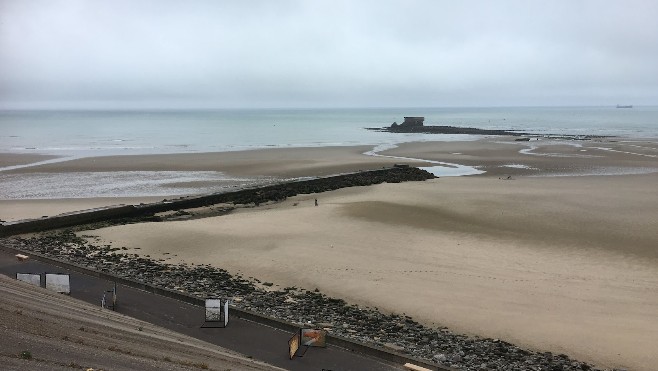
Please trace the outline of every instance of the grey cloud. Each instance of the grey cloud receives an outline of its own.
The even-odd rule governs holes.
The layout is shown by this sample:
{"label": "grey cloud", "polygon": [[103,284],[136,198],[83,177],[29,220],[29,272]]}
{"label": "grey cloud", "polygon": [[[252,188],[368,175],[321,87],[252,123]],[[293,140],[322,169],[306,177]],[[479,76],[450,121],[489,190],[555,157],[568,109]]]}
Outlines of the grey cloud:
{"label": "grey cloud", "polygon": [[117,105],[157,105],[239,107],[274,106],[398,106],[606,104],[632,100],[634,104],[655,104],[658,97],[658,22],[658,5],[648,1],[562,1],[540,2],[514,1],[237,1],[67,1],[0,1],[0,106],[40,104],[44,102],[88,105],[106,102]]}

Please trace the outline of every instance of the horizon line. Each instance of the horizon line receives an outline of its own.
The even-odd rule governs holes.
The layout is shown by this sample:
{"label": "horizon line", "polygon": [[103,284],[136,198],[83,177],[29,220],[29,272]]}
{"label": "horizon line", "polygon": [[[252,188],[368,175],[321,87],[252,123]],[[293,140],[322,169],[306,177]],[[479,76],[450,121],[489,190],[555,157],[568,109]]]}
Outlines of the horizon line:
{"label": "horizon line", "polygon": [[[625,106],[625,104],[602,104],[596,105],[591,104],[587,105],[485,105],[423,106],[331,106],[302,107],[292,106],[231,107],[171,107],[155,106],[133,107],[104,107],[100,106],[90,107],[85,107],[81,106],[77,107],[66,106],[62,107],[48,107],[44,106],[28,107],[6,107],[0,106],[0,111],[126,111],[217,111],[260,110],[264,111],[269,110],[286,110],[299,111],[322,110],[363,110],[402,109],[463,109],[486,108],[619,108],[619,106]],[[657,105],[643,105],[629,104],[632,108],[641,107],[656,107]]]}

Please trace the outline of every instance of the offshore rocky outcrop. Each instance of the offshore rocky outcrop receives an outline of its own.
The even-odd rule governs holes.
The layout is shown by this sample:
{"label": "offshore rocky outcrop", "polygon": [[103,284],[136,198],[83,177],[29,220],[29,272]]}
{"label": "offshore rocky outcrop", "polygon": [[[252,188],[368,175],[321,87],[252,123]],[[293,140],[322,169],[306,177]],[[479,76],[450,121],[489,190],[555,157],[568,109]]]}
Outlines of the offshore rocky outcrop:
{"label": "offshore rocky outcrop", "polygon": [[434,134],[455,134],[478,135],[487,135],[525,137],[539,137],[555,139],[582,140],[588,140],[598,138],[603,138],[606,136],[582,135],[558,134],[537,134],[520,132],[509,129],[505,130],[497,129],[483,129],[471,127],[444,126],[442,125],[424,125],[424,117],[405,117],[404,123],[398,124],[395,122],[390,126],[367,128],[367,130],[396,133],[411,133]]}

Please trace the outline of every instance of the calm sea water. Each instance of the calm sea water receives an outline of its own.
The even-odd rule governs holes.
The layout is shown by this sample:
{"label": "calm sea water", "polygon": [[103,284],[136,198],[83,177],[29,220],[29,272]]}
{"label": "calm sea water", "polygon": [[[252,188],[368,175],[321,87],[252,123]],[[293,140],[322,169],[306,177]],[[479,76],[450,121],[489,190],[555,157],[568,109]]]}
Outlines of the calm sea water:
{"label": "calm sea water", "polygon": [[404,135],[369,131],[363,128],[387,126],[395,121],[401,122],[404,116],[426,116],[425,125],[446,125],[517,130],[537,133],[610,135],[628,137],[658,137],[658,107],[637,107],[630,109],[619,109],[612,107],[570,107],[566,108],[417,108],[289,110],[143,111],[0,111],[0,152],[52,154],[70,156],[89,156],[119,154],[223,151],[271,147],[288,147],[368,144],[373,145],[423,140],[453,140],[457,137],[417,134]]}
{"label": "calm sea water", "polygon": [[[0,153],[28,153],[58,155],[68,158],[127,154],[146,154],[226,151],[263,148],[350,145],[370,145],[381,148],[404,142],[421,141],[475,139],[469,135],[396,134],[370,131],[364,128],[387,126],[394,122],[401,122],[404,116],[425,116],[425,125],[443,125],[514,130],[541,134],[606,135],[633,138],[658,138],[658,107],[635,107],[631,109],[620,109],[613,107],[553,107],[549,108],[392,108],[370,109],[284,109],[189,111],[178,110],[158,111],[0,111]],[[0,167],[0,199],[56,198],[77,197],[172,195],[217,191],[221,187],[252,180],[227,178],[221,173],[197,172],[133,172],[69,174],[65,177],[55,174],[10,175],[1,171],[6,169]],[[168,186],[182,180],[211,180],[218,183],[217,187],[200,189],[175,188]],[[460,168],[449,175],[465,175],[477,173],[473,168]]]}

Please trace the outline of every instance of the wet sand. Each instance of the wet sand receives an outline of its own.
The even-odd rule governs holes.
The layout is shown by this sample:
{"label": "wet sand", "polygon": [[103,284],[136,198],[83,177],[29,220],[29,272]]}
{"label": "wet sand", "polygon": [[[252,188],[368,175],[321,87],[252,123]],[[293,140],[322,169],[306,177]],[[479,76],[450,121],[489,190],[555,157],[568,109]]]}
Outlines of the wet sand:
{"label": "wet sand", "polygon": [[[437,179],[431,181],[381,185],[294,197],[282,203],[241,210],[225,216],[186,221],[118,226],[95,231],[105,243],[129,248],[128,252],[164,259],[168,262],[209,263],[269,282],[312,289],[389,312],[403,312],[424,323],[445,326],[470,335],[502,339],[537,350],[557,352],[601,366],[650,371],[658,361],[652,346],[658,342],[658,322],[655,317],[658,305],[658,186],[658,149],[653,141],[541,141],[537,143],[490,138],[475,142],[434,142],[406,144],[383,154],[481,166],[487,173],[481,176]],[[73,171],[77,169],[212,169],[242,176],[270,175],[279,177],[323,175],[336,172],[373,168],[403,161],[399,159],[363,156],[363,146],[253,151],[242,153],[95,158],[41,166],[28,171]],[[598,173],[651,173],[642,175],[581,176]],[[313,206],[313,199],[318,198],[320,206]]]}
{"label": "wet sand", "polygon": [[590,175],[647,173],[658,171],[658,140],[601,139],[586,141],[544,139],[537,141],[519,142],[509,138],[496,137],[471,143],[457,142],[434,142],[401,144],[398,148],[384,152],[389,155],[402,156],[457,163],[477,167],[487,172],[484,176],[532,175],[543,176],[592,174]]}
{"label": "wet sand", "polygon": [[0,156],[0,168],[5,167],[29,164],[53,159],[57,158],[57,156],[53,156],[36,154],[22,154],[6,153],[2,153]]}
{"label": "wet sand", "polygon": [[[330,175],[338,173],[370,169],[392,165],[400,160],[381,157],[364,156],[364,152],[371,150],[372,146],[355,146],[353,147],[327,147],[268,149],[228,152],[122,156],[92,157],[13,170],[6,172],[10,174],[44,172],[156,171],[221,171],[233,176],[275,176],[279,178]],[[418,161],[410,163],[421,166],[425,163]]]}

